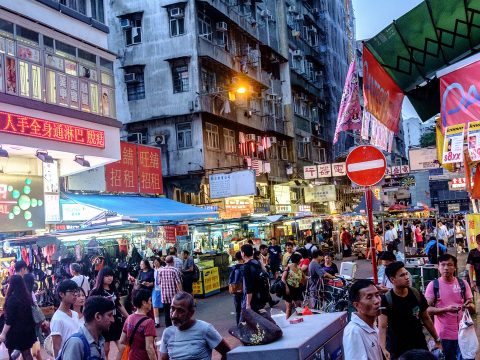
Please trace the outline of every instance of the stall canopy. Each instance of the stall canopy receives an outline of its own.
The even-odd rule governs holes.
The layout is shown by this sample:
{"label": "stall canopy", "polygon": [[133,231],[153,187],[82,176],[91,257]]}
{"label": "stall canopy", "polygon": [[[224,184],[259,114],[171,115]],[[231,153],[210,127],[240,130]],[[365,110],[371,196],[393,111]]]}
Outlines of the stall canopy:
{"label": "stall canopy", "polygon": [[440,109],[440,98],[438,80],[434,77],[437,71],[477,52],[480,48],[480,0],[426,0],[398,19],[375,36],[364,43],[379,62],[408,97],[422,119],[426,120],[437,114]]}
{"label": "stall canopy", "polygon": [[118,214],[136,219],[142,222],[146,222],[155,223],[165,221],[181,221],[203,219],[214,218],[218,218],[218,212],[213,211],[178,202],[165,198],[160,198],[137,196],[98,195],[76,194],[64,194],[67,198],[75,202],[101,209],[107,212],[113,212]]}

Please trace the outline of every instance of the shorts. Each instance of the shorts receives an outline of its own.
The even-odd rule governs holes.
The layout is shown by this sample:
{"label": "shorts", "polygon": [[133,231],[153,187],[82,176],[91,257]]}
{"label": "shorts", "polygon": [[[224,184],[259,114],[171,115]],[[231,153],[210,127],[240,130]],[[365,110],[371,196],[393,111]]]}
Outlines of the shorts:
{"label": "shorts", "polygon": [[303,288],[304,287],[300,286],[296,288],[289,285],[287,285],[289,289],[289,295],[285,294],[283,298],[287,303],[291,303],[295,301],[302,301],[303,299]]}
{"label": "shorts", "polygon": [[158,308],[162,309],[163,307],[163,305],[161,297],[161,291],[159,290],[153,290],[152,295],[152,304],[153,308]]}

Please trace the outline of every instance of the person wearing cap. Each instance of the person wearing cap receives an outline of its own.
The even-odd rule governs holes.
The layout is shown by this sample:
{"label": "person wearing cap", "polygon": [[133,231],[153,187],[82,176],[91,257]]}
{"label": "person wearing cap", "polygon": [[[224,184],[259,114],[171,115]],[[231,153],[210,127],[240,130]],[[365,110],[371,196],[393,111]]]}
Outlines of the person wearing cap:
{"label": "person wearing cap", "polygon": [[61,301],[60,305],[52,318],[50,325],[53,348],[55,358],[56,358],[68,338],[79,330],[80,326],[79,318],[76,312],[71,310],[72,306],[75,304],[79,289],[78,285],[72,280],[64,280],[57,286],[57,294]]}

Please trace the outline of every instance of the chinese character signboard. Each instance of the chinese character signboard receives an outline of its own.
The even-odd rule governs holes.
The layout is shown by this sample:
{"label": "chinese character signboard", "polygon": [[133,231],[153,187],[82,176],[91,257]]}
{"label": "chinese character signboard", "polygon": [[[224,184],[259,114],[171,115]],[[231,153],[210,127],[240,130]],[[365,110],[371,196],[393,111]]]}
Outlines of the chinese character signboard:
{"label": "chinese character signboard", "polygon": [[322,185],[320,186],[314,186],[313,188],[307,187],[304,189],[305,201],[306,203],[319,202],[336,201],[336,192],[335,185]]}
{"label": "chinese character signboard", "polygon": [[304,166],[304,179],[316,179],[317,177],[317,166],[313,165],[314,166]]}
{"label": "chinese character signboard", "polygon": [[346,163],[344,162],[342,163],[333,163],[332,166],[332,174],[334,177],[341,176],[346,176]]}
{"label": "chinese character signboard", "polygon": [[213,174],[209,176],[210,198],[225,198],[235,196],[256,195],[256,182],[255,171],[251,170],[245,170],[229,173],[223,173]]}
{"label": "chinese character signboard", "polygon": [[160,149],[152,147],[137,145],[139,181],[140,189],[140,193],[153,194],[163,194],[163,189],[162,174]]}
{"label": "chinese character signboard", "polygon": [[68,124],[45,120],[22,115],[4,112],[0,112],[0,132],[3,132],[12,134],[45,139],[99,148],[105,148],[105,142],[104,131],[80,127]]}
{"label": "chinese character signboard", "polygon": [[125,142],[121,142],[121,160],[105,166],[106,188],[107,192],[123,192],[153,194],[163,194],[163,187],[160,148],[149,147]]}
{"label": "chinese character signboard", "polygon": [[43,178],[40,176],[30,176],[8,175],[0,174],[0,221],[2,232],[13,232],[40,229],[45,227],[45,217],[43,187]]}
{"label": "chinese character signboard", "polygon": [[322,178],[331,177],[332,175],[332,171],[331,164],[320,164],[322,165],[317,165],[318,178]]}
{"label": "chinese character signboard", "polygon": [[253,196],[247,197],[233,197],[225,199],[224,211],[220,211],[220,217],[224,219],[231,218],[239,218],[243,216],[247,216],[254,213],[254,205]]}

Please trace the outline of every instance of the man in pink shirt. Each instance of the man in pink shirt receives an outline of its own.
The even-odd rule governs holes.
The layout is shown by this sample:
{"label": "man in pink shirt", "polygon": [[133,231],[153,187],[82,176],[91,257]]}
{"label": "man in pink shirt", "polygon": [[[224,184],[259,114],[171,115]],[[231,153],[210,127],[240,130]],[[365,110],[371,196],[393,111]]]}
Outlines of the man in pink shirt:
{"label": "man in pink shirt", "polygon": [[435,315],[435,328],[441,340],[444,354],[446,360],[451,360],[462,359],[458,344],[458,335],[459,323],[462,318],[464,310],[474,310],[474,305],[472,301],[473,296],[470,287],[466,281],[459,279],[454,276],[457,265],[457,258],[449,254],[444,254],[438,257],[440,278],[429,283],[426,290],[425,295],[427,301],[430,306],[428,310],[430,315]]}

